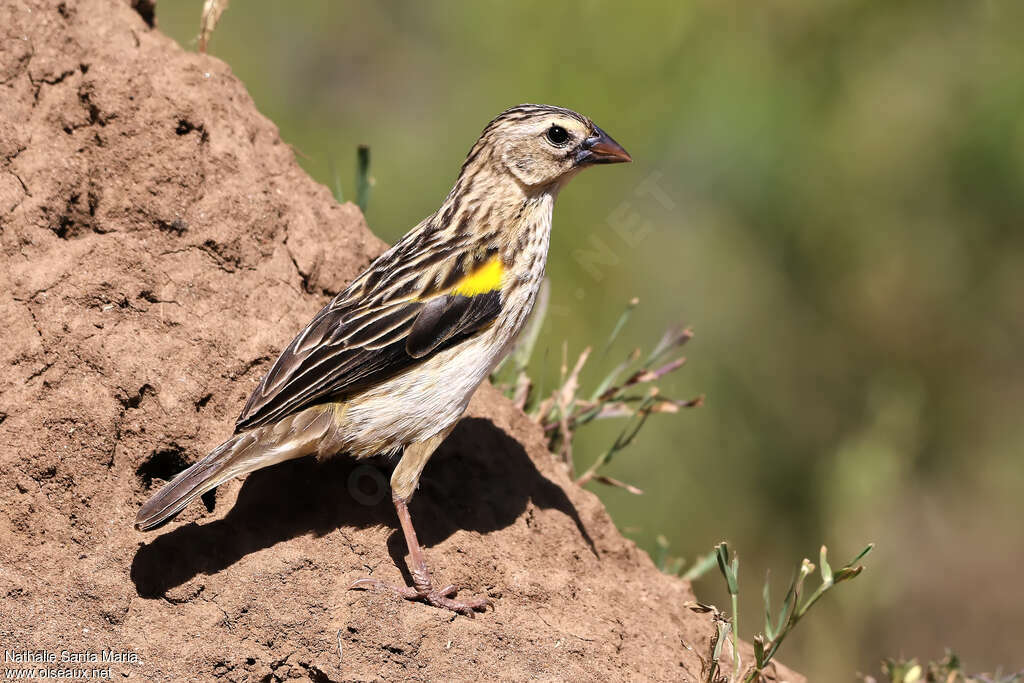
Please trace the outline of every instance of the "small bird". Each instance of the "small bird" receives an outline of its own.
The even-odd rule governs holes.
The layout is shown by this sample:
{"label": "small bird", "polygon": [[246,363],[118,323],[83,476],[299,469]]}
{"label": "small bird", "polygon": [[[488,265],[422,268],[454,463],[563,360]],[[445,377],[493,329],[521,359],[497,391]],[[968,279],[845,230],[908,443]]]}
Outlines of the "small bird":
{"label": "small bird", "polygon": [[486,597],[458,600],[456,586],[434,586],[407,507],[430,456],[451,431],[477,388],[511,349],[533,306],[544,275],[555,197],[572,176],[587,166],[632,161],[629,154],[586,116],[555,106],[525,104],[507,109],[490,122],[468,154],[455,183],[440,208],[379,257],[343,291],[327,304],[282,352],[247,401],[231,438],[174,478],[141,507],[134,525],[144,531],[163,523],[201,495],[231,478],[287,460],[313,454],[321,458],[344,452],[356,458],[402,453],[391,478],[392,498],[407,545],[413,586],[394,586],[373,578],[358,579],[351,588],[387,588],[400,596],[470,616],[492,603]]}

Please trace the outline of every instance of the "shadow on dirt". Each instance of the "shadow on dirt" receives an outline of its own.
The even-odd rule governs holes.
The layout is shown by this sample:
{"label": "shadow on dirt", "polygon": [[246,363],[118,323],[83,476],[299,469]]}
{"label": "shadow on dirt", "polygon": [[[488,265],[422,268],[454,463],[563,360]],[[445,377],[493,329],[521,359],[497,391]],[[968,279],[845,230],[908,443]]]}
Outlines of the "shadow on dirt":
{"label": "shadow on dirt", "polygon": [[[404,561],[405,547],[391,503],[389,486],[390,464],[382,463],[378,466],[339,456],[321,464],[310,457],[283,463],[249,474],[240,491],[237,501],[224,518],[200,525],[192,524],[169,531],[139,549],[132,563],[131,577],[141,598],[154,598],[200,574],[214,574],[251,553],[303,534],[323,535],[341,527],[365,528],[383,523],[397,530],[389,538],[387,550],[409,580]],[[461,528],[483,534],[510,526],[525,510],[529,500],[539,507],[557,509],[571,518],[592,551],[597,552],[576,511],[563,490],[540,473],[520,444],[484,418],[464,418],[428,464],[410,508],[421,544],[427,547],[440,543]]]}

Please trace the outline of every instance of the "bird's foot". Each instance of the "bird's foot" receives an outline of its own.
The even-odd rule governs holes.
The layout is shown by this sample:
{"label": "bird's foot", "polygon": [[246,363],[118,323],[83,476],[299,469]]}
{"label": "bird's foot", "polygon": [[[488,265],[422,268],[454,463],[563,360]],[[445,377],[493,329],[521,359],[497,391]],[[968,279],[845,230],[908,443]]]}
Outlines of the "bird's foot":
{"label": "bird's foot", "polygon": [[485,611],[487,606],[493,606],[492,601],[487,597],[458,600],[454,598],[459,590],[457,586],[451,585],[438,589],[429,584],[419,587],[398,586],[378,579],[370,578],[363,578],[354,582],[348,589],[380,589],[392,592],[407,600],[424,602],[438,608],[446,609],[473,618],[476,611]]}

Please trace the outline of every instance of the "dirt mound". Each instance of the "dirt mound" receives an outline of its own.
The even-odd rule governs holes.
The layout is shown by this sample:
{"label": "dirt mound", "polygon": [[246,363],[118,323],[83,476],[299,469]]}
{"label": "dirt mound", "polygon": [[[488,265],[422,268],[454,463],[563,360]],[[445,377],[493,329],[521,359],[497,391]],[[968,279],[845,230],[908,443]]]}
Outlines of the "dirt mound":
{"label": "dirt mound", "polygon": [[245,680],[410,678],[425,679],[625,678],[696,680],[705,651],[713,628],[708,617],[683,608],[693,597],[687,584],[657,572],[647,556],[621,537],[594,496],[573,486],[548,456],[537,428],[489,387],[477,394],[470,412],[427,469],[412,511],[437,577],[494,597],[497,608],[472,620],[377,593],[346,591],[350,581],[367,574],[404,582],[404,548],[386,492],[387,472],[341,458],[325,464],[298,460],[229,483],[158,532],[141,535],[131,527],[137,508],[159,484],[227,437],[239,410],[271,359],[320,306],[383,249],[353,205],[339,206],[295,164],[292,153],[223,62],[183,51],[153,28],[153,4],[92,0],[0,3],[0,205],[2,361],[0,384],[0,640],[5,650],[36,658],[34,664],[3,663],[7,669],[76,667],[63,652],[91,654],[114,649],[126,661],[88,665],[112,668],[114,677]]}

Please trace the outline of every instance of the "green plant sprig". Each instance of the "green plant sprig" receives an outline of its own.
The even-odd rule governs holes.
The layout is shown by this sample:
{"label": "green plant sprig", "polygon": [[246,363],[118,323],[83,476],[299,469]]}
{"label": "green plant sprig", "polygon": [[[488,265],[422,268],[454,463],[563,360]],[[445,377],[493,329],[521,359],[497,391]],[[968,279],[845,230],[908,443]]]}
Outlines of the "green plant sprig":
{"label": "green plant sprig", "polygon": [[[492,380],[522,409],[543,428],[548,440],[548,448],[563,462],[572,478],[581,486],[591,481],[624,489],[635,494],[642,494],[642,489],[599,473],[616,455],[631,444],[652,413],[677,413],[679,409],[702,405],[703,397],[686,400],[677,400],[664,396],[655,383],[684,365],[686,358],[665,359],[672,351],[684,345],[693,335],[691,329],[676,325],[665,332],[648,357],[641,362],[641,350],[635,349],[598,383],[588,398],[581,398],[580,375],[591,353],[591,347],[584,349],[570,369],[567,347],[563,346],[559,385],[547,398],[534,403],[533,383],[526,371],[547,306],[547,282],[540,293],[534,315],[521,337],[520,342],[504,364],[513,366],[514,380],[503,383],[497,381],[502,365],[492,375]],[[579,428],[597,419],[626,418],[628,422],[613,443],[598,456],[582,475],[576,477],[572,449],[573,438]],[[603,355],[607,354],[628,323],[640,300],[633,298],[627,304],[603,346]],[[649,386],[646,392],[637,391],[645,384]]]}
{"label": "green plant sprig", "polygon": [[[822,545],[819,556],[819,569],[821,576],[821,583],[812,593],[802,600],[805,581],[815,571],[815,565],[807,558],[802,561],[790,585],[777,618],[773,620],[770,597],[769,577],[766,581],[762,594],[765,608],[765,618],[764,631],[754,636],[753,643],[755,661],[740,678],[738,662],[733,680],[751,683],[759,679],[763,671],[773,659],[787,636],[820,598],[836,585],[860,575],[864,567],[858,563],[874,548],[870,543],[861,553],[837,571],[833,571],[827,559],[827,548]],[[732,635],[736,663],[739,659],[737,644],[738,640],[737,615],[738,607],[738,562],[734,557],[731,561],[727,545],[723,542],[716,547],[719,568],[726,580],[728,590],[732,599],[733,623]]]}
{"label": "green plant sprig", "polygon": [[739,594],[738,581],[738,557],[734,556],[730,558],[730,554],[727,543],[723,542],[715,546],[716,557],[719,568],[726,580],[727,590],[730,596],[732,611],[731,626],[733,650],[734,668],[733,680],[738,680],[741,666],[741,660],[739,652],[738,617],[738,598]]}
{"label": "green plant sprig", "polygon": [[[992,674],[968,674],[963,671],[959,657],[952,650],[947,650],[942,660],[929,662],[925,665],[920,664],[917,659],[889,658],[882,662],[882,674],[889,683],[921,683],[925,681],[941,683],[1017,683],[1024,680],[1024,670],[1006,674],[998,669]],[[859,675],[860,679],[867,683],[877,683],[877,679],[871,676]]]}
{"label": "green plant sprig", "polygon": [[[356,151],[355,202],[362,212],[366,212],[372,188],[376,181],[370,174],[370,148],[366,145],[358,145]],[[328,153],[328,169],[331,179],[331,191],[334,198],[339,204],[345,201],[339,172],[335,164],[333,156]]]}

